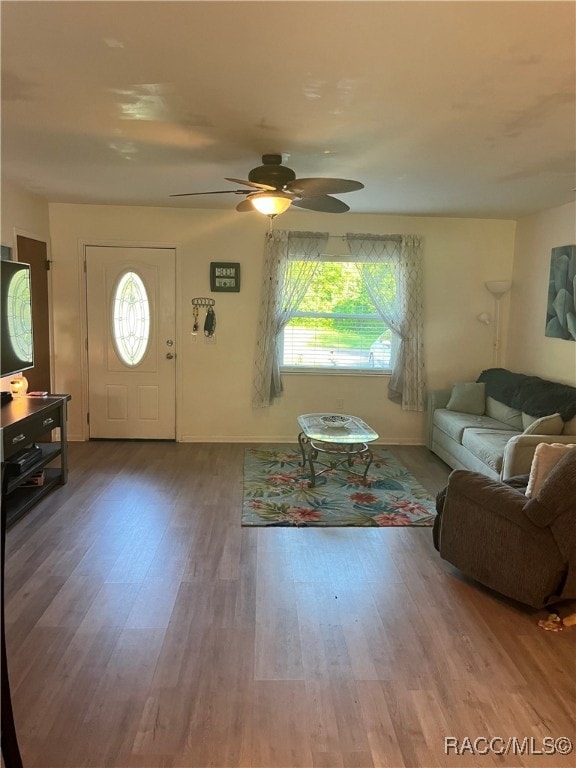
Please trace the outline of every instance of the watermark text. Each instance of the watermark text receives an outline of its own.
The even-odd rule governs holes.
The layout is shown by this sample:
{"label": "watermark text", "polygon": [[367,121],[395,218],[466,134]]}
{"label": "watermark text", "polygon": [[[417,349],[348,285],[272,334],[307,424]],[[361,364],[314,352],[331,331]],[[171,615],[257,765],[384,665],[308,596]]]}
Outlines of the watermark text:
{"label": "watermark text", "polygon": [[493,754],[500,755],[567,755],[572,753],[574,746],[570,738],[562,736],[558,737],[545,736],[541,738],[509,736],[510,737],[494,736],[489,737],[481,736],[473,738],[465,737],[445,736],[444,741],[444,754],[462,755],[466,754],[481,755]]}

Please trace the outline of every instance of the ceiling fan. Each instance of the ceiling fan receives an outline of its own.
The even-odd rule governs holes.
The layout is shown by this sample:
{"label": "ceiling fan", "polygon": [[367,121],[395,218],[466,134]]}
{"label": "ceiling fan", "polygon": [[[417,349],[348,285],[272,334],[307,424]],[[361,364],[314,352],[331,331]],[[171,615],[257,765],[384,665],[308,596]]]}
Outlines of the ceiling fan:
{"label": "ceiling fan", "polygon": [[228,194],[245,195],[246,199],[242,201],[236,206],[236,210],[242,212],[256,211],[272,217],[284,212],[292,205],[299,208],[315,211],[331,213],[343,213],[350,210],[349,206],[331,195],[361,190],[365,185],[357,181],[335,178],[303,178],[297,179],[294,170],[282,165],[282,157],[278,154],[263,154],[262,165],[251,170],[248,175],[248,180],[226,178],[226,180],[249,187],[249,189],[240,189],[174,194],[169,197],[215,194]]}

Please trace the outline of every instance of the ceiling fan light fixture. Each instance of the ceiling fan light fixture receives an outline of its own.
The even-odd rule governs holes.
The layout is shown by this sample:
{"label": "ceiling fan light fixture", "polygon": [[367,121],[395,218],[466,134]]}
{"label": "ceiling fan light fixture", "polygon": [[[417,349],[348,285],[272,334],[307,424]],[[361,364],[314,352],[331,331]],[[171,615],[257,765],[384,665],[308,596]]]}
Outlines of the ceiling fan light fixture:
{"label": "ceiling fan light fixture", "polygon": [[267,216],[271,219],[285,212],[291,206],[308,210],[329,213],[343,213],[351,210],[348,205],[331,195],[361,190],[364,186],[360,181],[337,178],[306,177],[297,179],[294,171],[282,165],[282,156],[278,154],[263,154],[262,165],[249,171],[248,180],[226,177],[227,181],[247,187],[247,189],[236,189],[174,194],[170,197],[222,194],[229,193],[246,196],[236,207],[237,212],[250,212],[255,211]]}
{"label": "ceiling fan light fixture", "polygon": [[280,192],[276,193],[262,192],[250,196],[250,201],[255,210],[262,214],[273,217],[283,213],[290,207],[293,197],[285,193]]}

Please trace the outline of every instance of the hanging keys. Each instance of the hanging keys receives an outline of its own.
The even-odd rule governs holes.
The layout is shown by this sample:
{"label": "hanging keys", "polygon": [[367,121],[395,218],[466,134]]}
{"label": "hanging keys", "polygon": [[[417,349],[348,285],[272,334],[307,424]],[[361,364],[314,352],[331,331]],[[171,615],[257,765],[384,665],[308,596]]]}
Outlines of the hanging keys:
{"label": "hanging keys", "polygon": [[214,309],[215,301],[210,298],[197,297],[190,300],[193,306],[193,322],[192,335],[197,335],[199,328],[199,307],[207,308],[206,316],[204,324],[204,333],[207,338],[214,336],[216,321],[216,317]]}
{"label": "hanging keys", "polygon": [[210,306],[207,310],[206,317],[204,325],[204,333],[206,337],[211,337],[214,335],[216,324],[216,316],[213,308]]}

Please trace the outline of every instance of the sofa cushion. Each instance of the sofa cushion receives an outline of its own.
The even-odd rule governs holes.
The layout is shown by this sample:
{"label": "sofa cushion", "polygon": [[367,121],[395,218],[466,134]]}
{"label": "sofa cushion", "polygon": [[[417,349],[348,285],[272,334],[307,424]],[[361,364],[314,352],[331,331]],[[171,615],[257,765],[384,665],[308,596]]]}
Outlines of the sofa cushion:
{"label": "sofa cushion", "polygon": [[[433,424],[450,437],[460,443],[465,429],[469,428],[501,430],[503,427],[502,423],[487,416],[475,416],[470,414],[453,412],[446,409],[437,409],[434,413]],[[519,432],[514,432],[514,434],[519,434]]]}
{"label": "sofa cushion", "polygon": [[575,444],[547,443],[541,443],[536,446],[532,462],[528,485],[525,493],[527,497],[531,498],[539,494],[540,490],[550,474],[556,466],[565,456],[576,448]]}
{"label": "sofa cushion", "polygon": [[537,420],[537,417],[531,416],[531,415],[524,412],[522,412],[522,428],[523,430],[530,426],[533,422]]}
{"label": "sofa cushion", "polygon": [[469,382],[462,382],[454,384],[451,394],[447,407],[446,405],[447,410],[471,414],[480,415],[484,414],[485,408],[485,386],[483,383]]}
{"label": "sofa cushion", "polygon": [[523,423],[523,416],[520,410],[511,407],[489,396],[486,399],[486,405],[485,414],[490,417],[516,430],[522,431],[525,427]]}
{"label": "sofa cushion", "polygon": [[524,430],[524,434],[531,435],[558,435],[562,434],[564,427],[564,423],[559,413],[550,415],[533,420]]}
{"label": "sofa cushion", "polygon": [[511,438],[518,433],[517,431],[497,429],[485,429],[469,428],[464,430],[462,441],[463,447],[467,448],[471,453],[497,472],[501,471],[505,446]]}

